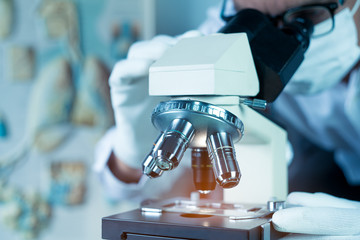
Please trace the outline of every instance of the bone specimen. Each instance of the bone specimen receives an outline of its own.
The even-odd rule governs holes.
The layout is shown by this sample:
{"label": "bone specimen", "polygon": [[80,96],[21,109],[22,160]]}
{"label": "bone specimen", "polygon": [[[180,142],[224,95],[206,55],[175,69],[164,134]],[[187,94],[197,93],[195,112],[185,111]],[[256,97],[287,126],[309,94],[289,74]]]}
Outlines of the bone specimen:
{"label": "bone specimen", "polygon": [[64,0],[43,0],[40,6],[39,10],[40,16],[44,19],[46,28],[47,35],[51,38],[58,39],[65,38],[67,41],[71,56],[74,61],[78,62],[82,60],[82,53],[80,47],[79,27],[77,10],[75,5],[72,1]]}
{"label": "bone specimen", "polygon": [[8,37],[10,34],[13,26],[13,1],[11,0],[0,0],[0,39],[4,39]]}
{"label": "bone specimen", "polygon": [[30,47],[16,46],[12,46],[10,49],[10,74],[13,81],[27,81],[33,78],[34,74],[35,66],[35,61],[34,50]]}

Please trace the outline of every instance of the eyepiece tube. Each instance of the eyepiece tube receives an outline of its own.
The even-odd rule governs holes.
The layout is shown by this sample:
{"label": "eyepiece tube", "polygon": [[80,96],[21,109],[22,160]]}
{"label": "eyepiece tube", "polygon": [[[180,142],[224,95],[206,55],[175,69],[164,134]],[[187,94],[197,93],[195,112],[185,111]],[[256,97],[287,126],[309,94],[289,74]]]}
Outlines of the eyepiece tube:
{"label": "eyepiece tube", "polygon": [[216,180],[221,187],[225,188],[230,188],[235,187],[239,183],[241,176],[240,170],[236,158],[236,156],[232,141],[231,135],[225,132],[218,132],[210,135],[207,139],[207,146],[210,158],[213,165],[214,173]]}
{"label": "eyepiece tube", "polygon": [[153,155],[157,164],[158,168],[165,171],[173,169],[177,167],[183,156],[183,155],[192,139],[194,135],[195,129],[191,123],[183,119],[174,119],[164,133],[164,136],[161,143],[158,148]]}
{"label": "eyepiece tube", "polygon": [[164,137],[164,135],[165,134],[161,133],[158,138],[155,142],[153,147],[151,151],[147,156],[143,162],[143,173],[149,177],[152,178],[156,178],[161,176],[163,172],[162,170],[157,167],[157,164],[155,159],[153,156],[155,151],[157,151]]}
{"label": "eyepiece tube", "polygon": [[195,187],[199,192],[204,194],[209,193],[216,188],[216,183],[213,170],[213,166],[209,157],[208,150],[205,148],[194,148],[192,151],[192,155],[191,155],[193,175],[193,180]]}

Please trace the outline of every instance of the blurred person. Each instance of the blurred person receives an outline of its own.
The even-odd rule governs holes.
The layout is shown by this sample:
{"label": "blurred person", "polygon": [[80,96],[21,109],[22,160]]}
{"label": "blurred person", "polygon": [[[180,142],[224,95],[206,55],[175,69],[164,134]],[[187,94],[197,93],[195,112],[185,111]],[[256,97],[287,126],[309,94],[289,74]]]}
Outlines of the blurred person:
{"label": "blurred person", "polygon": [[[109,197],[114,200],[127,199],[140,199],[167,194],[175,189],[177,194],[183,191],[174,188],[176,179],[187,173],[185,167],[159,179],[148,181],[146,176],[142,176],[141,165],[158,133],[151,123],[150,118],[152,109],[165,98],[148,96],[148,70],[150,65],[181,38],[216,33],[226,22],[219,16],[230,17],[240,10],[248,8],[256,9],[271,17],[282,16],[289,11],[307,9],[311,7],[326,7],[328,3],[337,3],[338,7],[328,11],[334,11],[334,15],[323,21],[334,23],[334,27],[328,33],[316,38],[312,38],[303,62],[282,93],[269,108],[268,117],[286,129],[293,151],[293,155],[289,170],[289,192],[288,203],[303,206],[282,210],[274,214],[273,222],[277,230],[288,232],[314,234],[351,235],[360,234],[360,203],[346,199],[360,200],[360,49],[359,45],[360,21],[359,0],[336,1],[320,0],[234,0],[225,2],[223,9],[219,8],[210,9],[208,19],[199,27],[198,31],[191,31],[176,37],[158,36],[151,40],[136,43],[130,48],[127,59],[116,63],[109,80],[113,107],[115,112],[116,127],[110,129],[99,143],[96,152],[96,162],[94,167],[100,178]],[[322,26],[323,22],[315,25],[314,32]]]}

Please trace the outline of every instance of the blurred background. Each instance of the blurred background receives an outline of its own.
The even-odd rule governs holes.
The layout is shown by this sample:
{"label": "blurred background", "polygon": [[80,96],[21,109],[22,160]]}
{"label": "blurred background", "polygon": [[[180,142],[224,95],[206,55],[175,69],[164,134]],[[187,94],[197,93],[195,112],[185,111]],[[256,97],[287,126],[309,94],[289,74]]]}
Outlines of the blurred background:
{"label": "blurred background", "polygon": [[113,115],[109,99],[109,91],[107,81],[113,65],[119,60],[125,57],[129,46],[135,41],[149,39],[158,34],[176,35],[198,27],[205,18],[207,9],[220,4],[221,0],[31,0],[0,0],[0,239],[101,239],[101,218],[133,207],[130,202],[112,203],[105,199],[98,181],[92,170],[94,146],[106,129],[113,125]]}

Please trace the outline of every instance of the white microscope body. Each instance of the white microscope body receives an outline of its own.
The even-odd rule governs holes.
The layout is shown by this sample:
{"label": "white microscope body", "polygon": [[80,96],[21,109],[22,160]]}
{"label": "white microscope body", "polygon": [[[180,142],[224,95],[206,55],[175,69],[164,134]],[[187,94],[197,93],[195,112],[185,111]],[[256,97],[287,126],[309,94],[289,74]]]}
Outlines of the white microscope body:
{"label": "white microscope body", "polygon": [[[287,165],[285,157],[286,139],[286,132],[281,128],[248,106],[242,103],[248,98],[256,96],[259,91],[259,82],[247,36],[244,32],[233,34],[217,34],[180,40],[175,46],[166,51],[162,57],[151,66],[149,73],[149,94],[153,96],[171,96],[174,100],[207,103],[211,106],[217,106],[210,109],[211,112],[221,109],[219,115],[221,119],[233,119],[231,113],[239,119],[241,124],[235,132],[232,139],[234,144],[236,156],[242,174],[240,182],[237,186],[224,189],[224,201],[258,204],[266,203],[270,198],[285,199],[287,195]],[[195,123],[198,115],[196,106],[191,109],[196,116],[186,117],[186,106],[181,116],[194,125],[198,125],[207,122],[202,132],[198,131],[196,126],[194,132],[195,137],[189,135],[189,148],[208,147],[207,139],[208,129],[211,128],[213,117],[209,116],[210,122],[200,120],[199,123]],[[153,119],[153,123],[159,130],[163,132],[157,121]],[[204,113],[199,113],[201,118]],[[225,120],[224,125],[229,124]]]}

